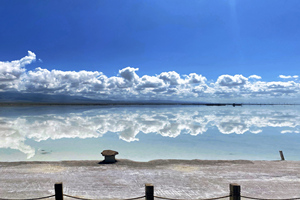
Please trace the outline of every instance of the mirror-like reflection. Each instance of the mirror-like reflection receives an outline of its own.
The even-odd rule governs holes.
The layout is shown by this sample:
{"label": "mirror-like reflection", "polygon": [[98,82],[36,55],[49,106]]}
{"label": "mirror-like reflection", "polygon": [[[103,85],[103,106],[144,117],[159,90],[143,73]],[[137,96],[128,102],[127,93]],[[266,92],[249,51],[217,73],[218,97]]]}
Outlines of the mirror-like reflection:
{"label": "mirror-like reflection", "polygon": [[[0,154],[5,154],[4,149],[10,149],[17,150],[25,154],[28,159],[34,158],[38,151],[43,154],[47,154],[46,150],[36,149],[34,144],[50,140],[54,142],[60,139],[72,138],[81,139],[94,138],[101,139],[106,135],[114,133],[118,135],[119,140],[128,143],[138,143],[143,134],[158,137],[159,135],[162,141],[164,137],[173,138],[174,145],[180,150],[181,141],[187,143],[185,137],[184,141],[178,136],[183,135],[189,135],[190,140],[193,140],[200,135],[210,134],[210,140],[218,138],[220,134],[240,134],[263,135],[267,137],[266,140],[271,141],[280,135],[290,135],[285,138],[288,146],[289,140],[293,141],[298,137],[300,121],[300,109],[296,106],[246,106],[233,108],[228,106],[220,107],[192,106],[130,106],[124,107],[120,106],[110,107],[74,107],[51,106],[47,107],[2,107],[0,113],[0,150]],[[240,137],[239,142],[242,148],[245,137]],[[257,141],[258,149],[261,142]],[[156,148],[154,143],[151,148]],[[221,137],[225,140],[230,138]],[[261,140],[261,136],[256,139]],[[202,140],[206,140],[203,136]],[[256,140],[252,136],[252,140]],[[229,141],[227,145],[231,145]]]}

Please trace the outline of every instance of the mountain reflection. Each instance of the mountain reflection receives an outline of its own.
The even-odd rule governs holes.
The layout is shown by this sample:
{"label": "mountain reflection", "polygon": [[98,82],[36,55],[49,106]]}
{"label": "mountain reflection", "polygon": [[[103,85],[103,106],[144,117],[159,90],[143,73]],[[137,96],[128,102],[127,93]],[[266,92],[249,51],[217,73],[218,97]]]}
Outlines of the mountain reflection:
{"label": "mountain reflection", "polygon": [[300,110],[297,106],[267,107],[244,106],[240,108],[224,107],[182,106],[141,106],[139,107],[100,107],[79,110],[63,109],[43,108],[44,111],[35,112],[33,107],[20,110],[20,108],[3,108],[0,116],[0,148],[9,148],[18,150],[25,153],[29,159],[35,155],[35,149],[25,143],[26,139],[30,139],[38,142],[49,139],[55,140],[65,138],[97,138],[109,133],[117,133],[120,139],[127,142],[138,141],[137,135],[142,133],[147,134],[152,133],[174,138],[182,134],[189,134],[194,136],[205,133],[210,129],[214,131],[218,130],[221,134],[243,134],[247,132],[255,134],[263,132],[263,128],[274,127],[278,128],[278,132],[284,133],[299,132],[298,127],[300,123]]}

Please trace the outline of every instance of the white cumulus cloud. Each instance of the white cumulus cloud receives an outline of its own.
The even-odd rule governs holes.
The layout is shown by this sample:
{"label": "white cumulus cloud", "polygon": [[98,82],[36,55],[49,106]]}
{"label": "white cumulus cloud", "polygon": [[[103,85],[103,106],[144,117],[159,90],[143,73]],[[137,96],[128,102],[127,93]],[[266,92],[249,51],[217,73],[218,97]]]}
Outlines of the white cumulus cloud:
{"label": "white cumulus cloud", "polygon": [[138,80],[139,76],[138,78],[138,75],[134,72],[139,70],[139,68],[138,68],[127,67],[121,70],[119,70],[119,73],[121,77],[130,82],[134,82]]}
{"label": "white cumulus cloud", "polygon": [[166,83],[172,85],[179,85],[182,81],[179,74],[178,73],[174,71],[169,71],[171,72],[162,72],[158,77],[164,81]]}
{"label": "white cumulus cloud", "polygon": [[8,62],[0,62],[0,91],[18,91],[24,93],[37,93],[54,94],[75,95],[98,99],[121,100],[141,100],[145,99],[149,100],[153,99],[170,100],[182,100],[216,102],[227,102],[238,101],[245,102],[285,101],[296,100],[300,98],[300,84],[298,80],[298,75],[278,75],[283,81],[263,81],[261,76],[255,74],[248,77],[248,78],[240,74],[232,75],[225,74],[219,76],[215,82],[211,81],[207,84],[207,79],[204,75],[195,73],[183,74],[182,75],[174,71],[162,72],[157,75],[144,75],[140,77],[138,74],[139,68],[127,67],[119,70],[118,76],[108,77],[99,71],[72,71],[50,70],[39,67],[33,70],[26,71],[25,67],[36,60],[36,55],[32,52],[28,50],[28,55],[18,60]]}
{"label": "white cumulus cloud", "polygon": [[18,80],[22,74],[26,71],[25,68],[25,66],[35,61],[36,60],[36,56],[33,52],[29,51],[28,50],[28,55],[24,57],[19,60],[17,60],[9,62],[1,62],[0,60],[0,90],[10,89],[15,88],[15,85]]}
{"label": "white cumulus cloud", "polygon": [[298,77],[298,75],[292,75],[294,76],[288,75],[279,75],[279,78],[286,79],[291,79],[292,78],[297,79]]}
{"label": "white cumulus cloud", "polygon": [[252,75],[247,78],[249,79],[262,79],[262,77],[257,75]]}
{"label": "white cumulus cloud", "polygon": [[216,83],[221,86],[232,87],[241,86],[245,85],[248,79],[245,77],[241,75],[233,75],[235,76],[227,75],[221,75],[218,79]]}

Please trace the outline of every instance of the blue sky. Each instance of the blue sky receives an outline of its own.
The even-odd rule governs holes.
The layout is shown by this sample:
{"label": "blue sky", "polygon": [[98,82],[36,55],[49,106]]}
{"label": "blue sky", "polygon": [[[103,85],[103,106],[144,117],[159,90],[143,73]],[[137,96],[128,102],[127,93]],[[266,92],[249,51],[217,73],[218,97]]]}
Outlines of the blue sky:
{"label": "blue sky", "polygon": [[87,1],[21,0],[0,0],[0,7],[0,81],[0,91],[10,91],[76,95],[104,99],[168,99],[217,101],[221,102],[240,101],[273,101],[275,100],[296,102],[299,98],[300,28],[300,1],[296,0],[191,0],[117,0],[107,1],[91,0]]}

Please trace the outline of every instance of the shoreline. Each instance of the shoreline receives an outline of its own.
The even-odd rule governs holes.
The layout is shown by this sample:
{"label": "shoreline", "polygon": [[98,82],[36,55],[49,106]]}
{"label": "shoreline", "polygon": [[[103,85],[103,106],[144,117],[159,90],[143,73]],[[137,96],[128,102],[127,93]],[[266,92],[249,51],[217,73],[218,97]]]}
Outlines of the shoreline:
{"label": "shoreline", "polygon": [[64,193],[70,195],[93,199],[120,199],[136,197],[144,194],[145,184],[150,183],[154,185],[155,189],[155,195],[171,198],[184,198],[188,199],[209,198],[228,195],[230,183],[236,183],[241,185],[243,195],[259,197],[260,198],[291,198],[299,196],[300,178],[300,161],[288,161],[272,160],[274,161],[228,160],[154,160],[147,162],[139,162],[123,159],[116,159],[119,161],[114,164],[99,164],[99,160],[59,161],[0,162],[0,170],[1,198],[29,198],[40,197],[54,194],[54,183],[62,182],[64,187]]}
{"label": "shoreline", "polygon": [[[281,160],[206,160],[194,159],[190,160],[180,159],[158,159],[147,161],[137,161],[126,159],[115,159],[118,161],[115,163],[100,163],[104,160],[72,160],[50,161],[7,161],[9,162],[4,161],[0,161],[0,167],[4,166],[6,167],[24,165],[46,165],[46,164],[70,166],[70,167],[75,166],[102,166],[100,165],[109,166],[114,166],[114,165],[118,166],[141,167],[155,167],[165,165],[181,164],[190,165],[205,165],[228,164],[250,164],[254,162],[260,161],[267,162],[278,162]],[[291,162],[299,162],[300,165],[300,161],[288,161]]]}
{"label": "shoreline", "polygon": [[252,160],[242,159],[230,160],[226,159],[222,160],[217,160],[195,159],[157,159],[146,161],[138,161],[127,159],[116,159],[116,163],[103,163],[104,160],[71,160],[49,161],[0,161],[0,167],[7,167],[23,165],[61,165],[65,166],[74,167],[100,166],[104,165],[105,166],[114,166],[114,165],[118,166],[139,167],[156,167],[166,165],[174,165],[178,164],[191,165],[218,165],[239,164],[250,164],[262,162],[269,163],[285,162],[292,163],[299,163],[300,166],[300,160]]}
{"label": "shoreline", "polygon": [[[239,164],[255,162],[299,162],[300,164],[300,160],[280,160],[280,158],[272,160],[265,160],[237,159],[215,159],[217,160],[211,159],[176,159],[178,158],[172,159],[155,159],[146,161],[130,160],[132,159],[120,158],[121,159],[116,158],[117,163],[110,163],[110,165],[139,165],[143,166],[152,165],[177,164],[179,163],[192,164],[227,164],[225,163]],[[32,160],[12,161],[0,161],[0,165],[6,165],[29,164],[67,164],[65,165],[72,164],[70,165],[75,164],[84,166],[88,166],[96,164],[102,165],[104,164],[105,165],[109,163],[102,163],[100,162],[104,161],[104,156],[103,158],[91,160],[44,160],[46,161],[41,160],[37,160],[31,161]]]}
{"label": "shoreline", "polygon": [[[131,163],[129,162],[142,164],[151,163],[156,163],[163,162],[161,163],[180,162],[186,162],[190,163],[201,162],[207,163],[212,162],[221,162],[219,163],[226,162],[224,163],[231,162],[242,162],[244,161],[249,162],[263,161],[267,162],[278,161],[297,162],[300,161],[300,160],[279,160],[281,159],[275,160],[261,160],[241,159],[215,159],[217,160],[211,159],[176,159],[178,158],[172,159],[155,159],[147,161],[142,161],[134,160],[123,158],[116,158],[117,162],[114,164],[123,163]],[[33,163],[31,164],[38,163],[57,163],[62,162],[66,163],[71,162],[75,162],[82,163],[87,162],[87,163],[100,161],[104,160],[104,156],[103,159],[87,160],[66,160],[46,161],[40,160],[30,161],[32,160],[24,161],[0,161],[0,164],[5,163]]]}

